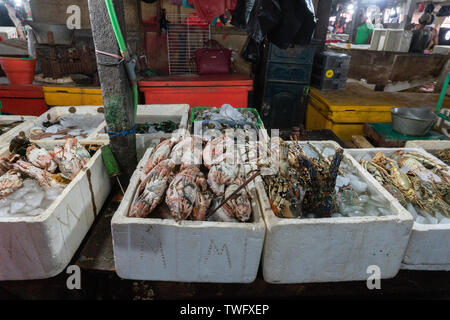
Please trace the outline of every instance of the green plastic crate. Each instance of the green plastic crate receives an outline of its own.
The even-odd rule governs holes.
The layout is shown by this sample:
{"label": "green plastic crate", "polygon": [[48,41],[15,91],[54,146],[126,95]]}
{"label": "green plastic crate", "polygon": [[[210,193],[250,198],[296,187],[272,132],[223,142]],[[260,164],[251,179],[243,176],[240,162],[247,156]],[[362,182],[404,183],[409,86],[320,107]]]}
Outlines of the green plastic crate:
{"label": "green plastic crate", "polygon": [[[255,108],[236,108],[245,111],[250,111],[256,116],[257,120],[256,126],[261,127],[263,123],[258,112]],[[194,119],[196,110],[206,109],[215,108],[221,108],[219,107],[202,107],[198,106],[200,107],[192,107],[191,110],[191,115],[190,119],[191,123],[197,122],[200,121],[205,121],[203,120],[196,120]]]}

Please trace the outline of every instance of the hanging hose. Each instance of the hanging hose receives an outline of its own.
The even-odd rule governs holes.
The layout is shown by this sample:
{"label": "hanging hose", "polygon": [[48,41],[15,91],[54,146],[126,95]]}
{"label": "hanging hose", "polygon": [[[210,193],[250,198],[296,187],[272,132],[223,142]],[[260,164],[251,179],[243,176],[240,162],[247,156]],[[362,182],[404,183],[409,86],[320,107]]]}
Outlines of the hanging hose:
{"label": "hanging hose", "polygon": [[122,56],[128,64],[126,68],[128,76],[132,86],[133,95],[134,111],[134,121],[136,122],[137,115],[138,95],[138,88],[137,84],[136,75],[134,71],[134,65],[130,62],[131,58],[125,41],[118,21],[113,2],[112,0],[105,0],[105,2],[114,32]]}
{"label": "hanging hose", "polygon": [[439,112],[442,107],[443,102],[446,94],[447,88],[449,84],[450,80],[450,73],[448,73],[444,82],[443,88],[442,88],[440,96],[436,107],[436,111],[435,111],[437,115],[445,120],[450,121],[449,117],[448,117],[443,114]]}
{"label": "hanging hose", "polygon": [[122,56],[127,60],[130,58],[129,55],[127,47],[119,24],[112,0],[105,0],[106,5],[107,9],[112,25]]}

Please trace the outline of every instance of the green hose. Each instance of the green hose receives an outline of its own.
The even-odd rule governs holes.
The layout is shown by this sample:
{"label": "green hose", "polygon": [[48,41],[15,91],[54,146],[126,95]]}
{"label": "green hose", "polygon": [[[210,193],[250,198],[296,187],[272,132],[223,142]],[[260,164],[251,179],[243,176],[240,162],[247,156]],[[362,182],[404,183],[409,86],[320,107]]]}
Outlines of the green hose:
{"label": "green hose", "polygon": [[439,112],[442,106],[446,93],[447,88],[450,81],[450,73],[448,73],[446,78],[444,82],[443,88],[442,88],[438,103],[436,109],[437,112]]}
{"label": "green hose", "polygon": [[436,111],[435,111],[437,115],[445,120],[450,121],[449,117],[448,117],[443,114],[439,112],[442,107],[443,102],[446,94],[447,88],[449,84],[450,80],[450,73],[448,73],[444,82],[443,88],[442,88],[440,96],[436,107]]}
{"label": "green hose", "polygon": [[[106,7],[111,21],[114,32],[122,57],[127,61],[131,58],[120,27],[112,0],[105,0]],[[130,79],[132,83],[133,98],[134,108],[134,121],[136,122],[137,115],[138,95],[138,87],[136,81]]]}
{"label": "green hose", "polygon": [[126,60],[129,59],[129,55],[127,47],[121,30],[118,21],[117,17],[112,0],[105,0],[106,5],[107,9],[117,41],[122,55]]}

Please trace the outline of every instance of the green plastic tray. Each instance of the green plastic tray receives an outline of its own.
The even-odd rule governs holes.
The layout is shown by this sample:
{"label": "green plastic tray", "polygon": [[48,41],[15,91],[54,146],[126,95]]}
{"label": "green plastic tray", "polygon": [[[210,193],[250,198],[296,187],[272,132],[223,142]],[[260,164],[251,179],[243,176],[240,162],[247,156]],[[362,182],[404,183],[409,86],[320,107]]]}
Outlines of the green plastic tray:
{"label": "green plastic tray", "polygon": [[401,134],[397,132],[392,129],[392,123],[370,123],[369,125],[382,136],[383,136],[385,140],[393,141],[398,140],[398,141],[419,140],[448,140],[445,136],[439,132],[432,130],[430,130],[428,134],[424,136],[419,137],[415,136],[409,136]]}
{"label": "green plastic tray", "polygon": [[[256,116],[257,120],[256,126],[261,127],[263,123],[258,112],[255,108],[238,108],[236,109],[246,110],[250,111]],[[200,107],[192,107],[191,110],[191,115],[190,120],[192,123],[200,121],[205,121],[203,120],[196,120],[194,119],[196,110],[206,109],[215,108],[221,108],[219,107],[202,107],[198,106]]]}

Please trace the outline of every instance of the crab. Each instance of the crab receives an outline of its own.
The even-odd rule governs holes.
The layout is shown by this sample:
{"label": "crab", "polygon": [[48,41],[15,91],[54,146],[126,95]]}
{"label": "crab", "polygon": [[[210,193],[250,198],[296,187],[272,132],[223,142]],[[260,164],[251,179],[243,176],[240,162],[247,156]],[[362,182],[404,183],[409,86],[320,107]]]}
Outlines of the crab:
{"label": "crab", "polygon": [[207,183],[203,174],[197,166],[193,165],[189,165],[187,166],[182,166],[181,170],[175,177],[169,186],[166,195],[166,204],[168,205],[171,215],[176,221],[185,220],[191,216],[194,208],[200,203],[201,207],[196,210],[194,219],[203,216],[204,207],[209,207],[209,202],[206,196],[202,197],[198,194],[207,192]]}
{"label": "crab", "polygon": [[232,165],[225,163],[227,162],[223,162],[212,166],[209,172],[207,181],[211,189],[215,195],[220,196],[224,194],[226,186],[232,183],[238,176],[240,169],[240,165]]}
{"label": "crab", "polygon": [[164,160],[156,165],[147,175],[139,185],[129,215],[131,217],[135,217],[146,218],[154,210],[161,201],[168,186],[168,182],[175,164],[172,160]]}
{"label": "crab", "polygon": [[222,135],[208,142],[203,151],[203,162],[206,167],[210,169],[212,165],[221,163],[226,161],[232,164],[235,164],[234,153],[234,140],[226,135]]}
{"label": "crab", "polygon": [[[241,222],[248,222],[251,218],[252,208],[250,200],[251,197],[248,192],[246,188],[243,188],[231,199],[226,202],[222,207],[224,212],[231,218],[235,218]],[[225,192],[225,198],[229,197],[245,182],[240,179],[236,179],[233,183],[228,186]]]}
{"label": "crab", "polygon": [[21,156],[17,154],[11,154],[7,156],[0,157],[0,176],[6,173],[10,170],[11,170],[14,163],[21,158]]}
{"label": "crab", "polygon": [[16,171],[20,171],[32,178],[36,180],[44,189],[60,187],[65,187],[65,184],[58,179],[57,175],[53,175],[47,171],[41,169],[35,166],[28,162],[22,160],[18,160],[13,166]]}
{"label": "crab", "polygon": [[23,180],[22,180],[20,175],[17,171],[11,170],[1,176],[0,177],[0,199],[1,199],[10,194],[21,188],[23,185]]}
{"label": "crab", "polygon": [[63,147],[56,146],[51,154],[52,154],[55,161],[58,165],[62,177],[69,180],[73,180],[75,177],[82,169],[87,163],[90,157],[90,156],[86,149],[79,143],[77,139],[73,138],[68,138]]}
{"label": "crab", "polygon": [[147,162],[145,164],[143,168],[143,172],[144,174],[148,174],[157,164],[164,160],[168,159],[172,149],[177,140],[173,138],[169,139],[166,139],[156,146]]}
{"label": "crab", "polygon": [[196,135],[192,135],[184,138],[174,146],[171,152],[170,157],[176,164],[184,164],[184,165],[201,163],[202,152],[202,148],[203,142],[202,137]]}
{"label": "crab", "polygon": [[53,159],[52,155],[46,150],[38,147],[39,146],[33,145],[29,147],[28,147],[26,152],[26,156],[29,162],[33,164],[35,166],[45,170],[51,173],[55,172],[57,168],[57,165]]}

